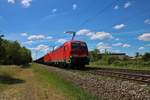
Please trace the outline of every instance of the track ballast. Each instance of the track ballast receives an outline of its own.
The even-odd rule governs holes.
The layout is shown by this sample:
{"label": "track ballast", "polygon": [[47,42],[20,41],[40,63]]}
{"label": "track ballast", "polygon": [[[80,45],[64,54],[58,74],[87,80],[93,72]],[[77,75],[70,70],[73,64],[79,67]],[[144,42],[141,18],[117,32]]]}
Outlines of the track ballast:
{"label": "track ballast", "polygon": [[131,80],[138,81],[150,84],[150,74],[146,73],[145,74],[138,72],[140,73],[136,72],[137,73],[132,72],[128,71],[130,72],[126,71],[125,72],[123,71],[112,70],[106,69],[108,70],[104,69],[106,70],[100,69],[96,69],[98,70],[86,70],[86,72],[96,75],[100,75],[107,76],[115,77],[125,79]]}

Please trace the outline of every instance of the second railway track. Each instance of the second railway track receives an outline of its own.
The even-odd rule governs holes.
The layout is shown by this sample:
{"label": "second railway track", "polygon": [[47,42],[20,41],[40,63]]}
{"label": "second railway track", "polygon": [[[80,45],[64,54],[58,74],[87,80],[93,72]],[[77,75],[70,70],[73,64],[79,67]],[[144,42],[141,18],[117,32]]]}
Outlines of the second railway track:
{"label": "second railway track", "polygon": [[96,75],[100,75],[107,76],[115,77],[125,79],[137,81],[146,83],[150,84],[150,74],[137,73],[136,71],[136,73],[132,72],[130,72],[124,71],[126,72],[111,70],[103,70],[97,69],[99,70],[87,70],[86,72]]}

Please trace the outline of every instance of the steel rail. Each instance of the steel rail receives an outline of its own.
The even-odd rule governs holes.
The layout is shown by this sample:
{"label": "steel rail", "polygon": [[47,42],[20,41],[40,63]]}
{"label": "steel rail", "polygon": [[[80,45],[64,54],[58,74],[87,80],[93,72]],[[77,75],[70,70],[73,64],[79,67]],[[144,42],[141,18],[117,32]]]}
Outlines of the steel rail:
{"label": "steel rail", "polygon": [[124,72],[115,71],[105,70],[88,70],[87,72],[95,75],[99,75],[108,76],[121,78],[131,80],[143,82],[150,84],[150,74],[144,74],[138,73]]}

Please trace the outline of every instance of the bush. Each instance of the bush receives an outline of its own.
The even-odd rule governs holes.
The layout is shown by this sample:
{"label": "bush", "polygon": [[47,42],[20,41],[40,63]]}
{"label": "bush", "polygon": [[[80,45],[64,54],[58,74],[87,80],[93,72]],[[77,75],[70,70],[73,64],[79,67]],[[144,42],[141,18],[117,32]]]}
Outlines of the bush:
{"label": "bush", "polygon": [[146,67],[150,67],[150,61],[146,61],[148,62],[141,62],[141,65]]}
{"label": "bush", "polygon": [[116,56],[111,56],[107,51],[105,54],[101,55],[100,54],[96,48],[95,50],[90,52],[90,55],[92,64],[99,65],[111,65],[120,66],[124,66],[139,67],[150,67],[150,53],[146,53],[143,55],[142,55],[138,53],[136,53],[136,57],[135,59],[131,59],[128,57],[126,57],[120,58]]}
{"label": "bush", "polygon": [[91,63],[92,62],[98,61],[100,58],[101,60],[101,56],[99,55],[100,53],[98,49],[93,50],[95,51],[90,51],[89,54]]}
{"label": "bush", "polygon": [[119,58],[114,56],[110,56],[109,54],[104,54],[106,55],[103,55],[101,60],[100,60],[103,64],[108,65],[112,64],[116,61],[117,61],[121,60]]}
{"label": "bush", "polygon": [[[118,66],[128,66],[130,62],[124,61],[115,61],[113,64],[113,65]],[[130,65],[131,65],[131,64],[130,63]]]}

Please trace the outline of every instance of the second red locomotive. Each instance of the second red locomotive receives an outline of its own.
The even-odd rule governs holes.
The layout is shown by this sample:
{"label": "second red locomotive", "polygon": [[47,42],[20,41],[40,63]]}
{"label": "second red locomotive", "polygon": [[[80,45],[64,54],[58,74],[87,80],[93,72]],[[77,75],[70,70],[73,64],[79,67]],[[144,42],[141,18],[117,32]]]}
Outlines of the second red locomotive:
{"label": "second red locomotive", "polygon": [[78,66],[77,67],[83,66],[82,67],[86,65],[87,64],[89,64],[88,50],[87,45],[86,43],[82,41],[77,41],[73,40],[68,42],[67,42],[63,44],[63,45],[56,49],[51,52],[47,53],[43,58],[42,56],[42,61],[47,64],[59,65],[64,66],[76,66],[74,67]]}

